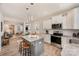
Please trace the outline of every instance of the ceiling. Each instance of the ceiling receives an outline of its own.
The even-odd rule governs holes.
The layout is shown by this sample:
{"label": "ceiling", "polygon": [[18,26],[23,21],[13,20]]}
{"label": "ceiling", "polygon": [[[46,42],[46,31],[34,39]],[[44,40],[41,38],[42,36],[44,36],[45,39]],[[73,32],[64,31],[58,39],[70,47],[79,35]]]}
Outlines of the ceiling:
{"label": "ceiling", "polygon": [[[40,18],[43,17],[47,16],[51,14],[58,13],[56,12],[60,11],[73,7],[78,6],[79,4],[74,4],[70,3],[72,4],[64,3],[36,3],[32,5],[29,3],[1,3],[0,6],[0,10],[3,14],[5,17],[14,18],[14,19],[13,20],[11,19],[8,20],[13,21],[14,21],[15,18],[15,23],[17,18],[17,22],[20,22],[18,21],[22,22],[26,21],[27,22],[32,20],[32,21]],[[27,7],[28,9],[29,10],[26,9]]]}

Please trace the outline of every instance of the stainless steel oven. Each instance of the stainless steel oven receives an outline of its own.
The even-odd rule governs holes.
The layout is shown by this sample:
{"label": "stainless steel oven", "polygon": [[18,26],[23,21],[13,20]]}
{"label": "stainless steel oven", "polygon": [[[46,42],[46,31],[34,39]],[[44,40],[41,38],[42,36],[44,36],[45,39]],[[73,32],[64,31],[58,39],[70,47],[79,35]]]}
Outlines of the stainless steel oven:
{"label": "stainless steel oven", "polygon": [[51,43],[54,43],[61,44],[61,36],[63,36],[63,34],[61,33],[54,33],[52,34],[51,35]]}

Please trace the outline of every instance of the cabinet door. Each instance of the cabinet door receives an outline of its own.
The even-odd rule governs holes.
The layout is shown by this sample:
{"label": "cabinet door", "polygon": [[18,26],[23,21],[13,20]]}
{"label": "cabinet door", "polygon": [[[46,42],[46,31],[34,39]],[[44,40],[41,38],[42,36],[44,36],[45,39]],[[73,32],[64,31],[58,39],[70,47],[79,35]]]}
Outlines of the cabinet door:
{"label": "cabinet door", "polygon": [[52,19],[52,24],[56,24],[57,23],[56,20],[56,16],[53,16]]}
{"label": "cabinet door", "polygon": [[63,29],[73,29],[74,27],[74,10],[69,10],[71,11],[66,12],[63,17]]}
{"label": "cabinet door", "polygon": [[52,24],[55,24],[62,23],[63,19],[62,21],[62,15],[56,15],[58,16],[53,16],[52,19]]}
{"label": "cabinet door", "polygon": [[74,29],[79,29],[79,8],[75,8],[74,11]]}
{"label": "cabinet door", "polygon": [[44,41],[48,43],[51,43],[50,36],[51,35],[44,35]]}
{"label": "cabinet door", "polygon": [[62,20],[62,15],[61,14],[57,16],[57,23],[61,23],[62,25],[63,18]]}
{"label": "cabinet door", "polygon": [[43,22],[43,29],[51,29],[51,20],[49,19]]}
{"label": "cabinet door", "polygon": [[69,11],[67,15],[67,20],[66,18],[67,22],[66,20],[67,28],[68,29],[73,29],[74,27],[74,10],[70,10],[72,11]]}

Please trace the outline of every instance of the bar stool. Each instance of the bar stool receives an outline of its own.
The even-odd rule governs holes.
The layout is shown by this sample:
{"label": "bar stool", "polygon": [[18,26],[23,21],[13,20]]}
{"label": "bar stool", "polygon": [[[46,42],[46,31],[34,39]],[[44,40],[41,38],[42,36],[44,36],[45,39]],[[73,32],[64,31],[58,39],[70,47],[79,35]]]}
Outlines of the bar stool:
{"label": "bar stool", "polygon": [[19,49],[20,49],[20,55],[25,56],[31,56],[31,45],[27,42],[23,41],[23,43],[22,41]]}

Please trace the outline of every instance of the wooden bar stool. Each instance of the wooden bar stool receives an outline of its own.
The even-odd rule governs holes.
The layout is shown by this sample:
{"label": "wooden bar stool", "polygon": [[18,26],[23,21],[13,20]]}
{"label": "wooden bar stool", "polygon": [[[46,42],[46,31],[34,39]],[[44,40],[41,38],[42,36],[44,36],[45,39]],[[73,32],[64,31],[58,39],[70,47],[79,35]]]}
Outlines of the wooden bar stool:
{"label": "wooden bar stool", "polygon": [[20,50],[20,54],[24,56],[31,56],[31,45],[27,42],[23,41],[22,43],[21,41]]}

